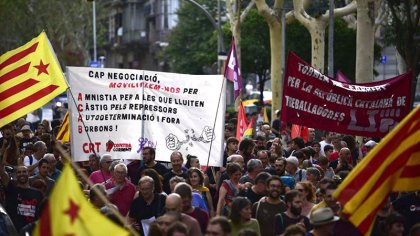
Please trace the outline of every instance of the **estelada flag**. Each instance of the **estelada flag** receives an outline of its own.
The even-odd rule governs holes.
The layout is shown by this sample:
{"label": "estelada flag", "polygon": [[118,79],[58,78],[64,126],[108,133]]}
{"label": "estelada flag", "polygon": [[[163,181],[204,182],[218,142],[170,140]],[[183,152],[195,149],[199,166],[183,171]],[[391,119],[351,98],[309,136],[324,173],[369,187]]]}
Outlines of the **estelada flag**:
{"label": "estelada flag", "polygon": [[420,190],[420,107],[418,107],[407,116],[377,145],[368,154],[349,174],[334,193],[334,197],[342,204],[342,212],[354,226],[358,228],[360,232],[366,235],[370,235],[374,221],[379,210],[383,207],[391,192],[396,192],[415,191]]}
{"label": "estelada flag", "polygon": [[63,73],[57,60],[55,54],[45,33],[44,31],[38,36],[23,46],[8,52],[0,56],[0,127],[5,125],[39,108],[67,89],[67,85],[65,81]]}
{"label": "estelada flag", "polygon": [[55,185],[48,201],[42,210],[40,218],[37,223],[33,232],[33,235],[40,235],[44,236],[55,235],[130,235],[127,231],[114,223],[104,215],[89,202],[82,191],[75,175],[70,165],[67,163],[64,167],[63,171]]}
{"label": "estelada flag", "polygon": [[69,112],[67,111],[65,115],[61,125],[60,128],[59,133],[58,131],[56,139],[61,141],[63,143],[69,142],[70,140],[70,129],[69,116]]}

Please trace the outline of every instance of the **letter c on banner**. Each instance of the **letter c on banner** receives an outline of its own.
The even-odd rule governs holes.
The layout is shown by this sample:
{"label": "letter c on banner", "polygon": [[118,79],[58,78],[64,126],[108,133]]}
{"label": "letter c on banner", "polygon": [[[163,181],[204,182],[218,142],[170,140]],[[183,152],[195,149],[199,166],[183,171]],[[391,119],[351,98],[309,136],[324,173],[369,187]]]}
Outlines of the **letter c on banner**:
{"label": "letter c on banner", "polygon": [[82,104],[78,104],[77,108],[78,106],[78,111],[81,112],[83,112],[83,108]]}

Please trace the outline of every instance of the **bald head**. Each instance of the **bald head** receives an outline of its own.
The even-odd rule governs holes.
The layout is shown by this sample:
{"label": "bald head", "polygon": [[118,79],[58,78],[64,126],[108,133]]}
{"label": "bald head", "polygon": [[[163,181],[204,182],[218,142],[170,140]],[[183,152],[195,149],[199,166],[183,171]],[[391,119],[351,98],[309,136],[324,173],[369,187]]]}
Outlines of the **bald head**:
{"label": "bald head", "polygon": [[346,154],[350,154],[351,153],[349,148],[345,147],[343,148],[341,148],[339,154],[340,152],[340,155]]}
{"label": "bald head", "polygon": [[165,208],[167,212],[173,211],[181,213],[182,211],[182,199],[180,195],[176,193],[172,193],[168,195],[165,202]]}
{"label": "bald head", "polygon": [[227,159],[227,162],[232,163],[238,163],[243,169],[244,163],[244,159],[241,155],[237,154],[232,154],[234,155],[230,155]]}
{"label": "bald head", "polygon": [[349,148],[341,148],[339,154],[340,161],[343,162],[350,161],[352,156],[351,157],[351,152]]}

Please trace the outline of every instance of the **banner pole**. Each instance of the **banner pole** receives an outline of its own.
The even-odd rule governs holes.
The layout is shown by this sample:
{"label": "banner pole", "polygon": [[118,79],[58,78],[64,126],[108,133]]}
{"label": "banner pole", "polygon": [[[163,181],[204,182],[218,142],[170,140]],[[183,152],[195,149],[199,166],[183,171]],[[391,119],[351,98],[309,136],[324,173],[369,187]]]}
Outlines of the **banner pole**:
{"label": "banner pole", "polygon": [[216,110],[216,114],[214,120],[212,132],[212,138],[211,138],[209,151],[206,165],[208,169],[210,156],[211,155],[212,145],[213,141],[214,131],[217,119],[219,112],[220,101],[221,99],[222,93],[225,87],[225,83],[226,79],[227,78],[223,77],[222,85],[220,90],[218,104]]}

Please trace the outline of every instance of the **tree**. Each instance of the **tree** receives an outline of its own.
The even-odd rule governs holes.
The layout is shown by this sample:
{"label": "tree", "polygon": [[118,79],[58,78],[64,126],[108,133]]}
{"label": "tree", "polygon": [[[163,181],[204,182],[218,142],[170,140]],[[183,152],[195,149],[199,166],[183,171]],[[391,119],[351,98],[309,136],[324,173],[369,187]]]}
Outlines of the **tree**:
{"label": "tree", "polygon": [[[272,110],[276,110],[281,108],[282,100],[283,89],[282,84],[282,78],[283,74],[282,69],[282,54],[283,52],[281,43],[282,37],[281,14],[281,10],[284,5],[284,0],[275,0],[271,9],[265,0],[256,0],[255,3],[257,7],[259,13],[265,20],[268,25],[269,29],[270,37],[270,47],[271,75],[272,97]],[[273,121],[276,117],[273,111],[271,117]]]}
{"label": "tree", "polygon": [[[164,50],[162,54],[169,62],[173,71],[178,73],[199,74],[206,74],[206,68],[210,68],[217,57],[217,46],[213,40],[208,40],[213,38],[214,31],[212,25],[208,18],[192,4],[186,2],[178,11],[178,24],[172,31],[168,39],[169,45]],[[206,7],[208,11],[214,15],[216,11],[217,3],[216,1],[206,0],[196,1]]]}
{"label": "tree", "polygon": [[356,79],[355,77],[357,83],[367,83],[373,81],[373,76],[374,48],[375,42],[374,38],[375,26],[375,0],[357,0],[357,28],[356,67]]}
{"label": "tree", "polygon": [[[59,60],[64,65],[86,65],[90,57],[89,53],[92,46],[92,5],[85,0],[65,1],[45,0],[41,1],[21,0],[12,1],[4,0],[0,0],[0,7],[2,10],[0,14],[1,19],[15,19],[10,21],[2,20],[0,24],[0,34],[8,37],[2,37],[0,45],[0,51],[7,51],[18,47],[29,41],[38,35],[41,31],[45,30],[51,42]],[[104,2],[96,1],[96,9],[97,19],[106,19],[107,14]],[[99,22],[97,24],[97,35],[99,47],[105,43],[105,26]]]}
{"label": "tree", "polygon": [[[311,16],[306,12],[304,4],[304,0],[293,0],[294,10],[293,12],[295,17],[301,24],[305,26],[309,32],[311,36],[312,54],[311,52],[312,58],[311,63],[313,67],[323,72],[324,71],[325,51],[325,30],[328,23],[329,15],[329,10],[324,13],[320,12],[314,16]],[[356,3],[357,2],[353,1],[344,7],[340,8],[334,9],[334,17],[342,17],[351,13],[356,10]]]}
{"label": "tree", "polygon": [[226,7],[228,14],[231,32],[235,40],[238,62],[240,66],[241,64],[241,24],[255,4],[254,0],[249,1],[249,2],[244,4],[246,4],[246,6],[242,12],[241,11],[241,6],[240,1],[232,0],[227,0],[226,3]]}
{"label": "tree", "polygon": [[268,27],[263,18],[258,14],[257,10],[253,9],[249,12],[247,17],[242,24],[242,64],[241,71],[245,78],[247,74],[255,73],[254,74],[258,75],[259,81],[260,100],[260,104],[262,104],[263,98],[263,94],[265,82],[270,79],[269,71],[270,67],[270,55],[269,34]]}
{"label": "tree", "polygon": [[386,30],[386,34],[387,44],[395,45],[398,52],[404,60],[406,67],[406,71],[413,71],[412,88],[412,100],[411,98],[412,105],[414,101],[418,77],[420,70],[419,66],[420,60],[420,0],[387,0],[388,6],[391,13],[391,19],[388,23]]}

